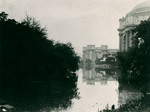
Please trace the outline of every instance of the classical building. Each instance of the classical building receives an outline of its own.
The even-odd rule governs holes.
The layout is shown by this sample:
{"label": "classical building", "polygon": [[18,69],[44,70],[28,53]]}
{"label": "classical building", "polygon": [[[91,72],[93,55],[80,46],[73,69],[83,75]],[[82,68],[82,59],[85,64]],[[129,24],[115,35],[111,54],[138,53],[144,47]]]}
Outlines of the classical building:
{"label": "classical building", "polygon": [[125,17],[123,17],[120,19],[119,20],[120,25],[118,29],[119,33],[119,50],[121,51],[125,51],[123,50],[127,51],[132,45],[132,41],[131,39],[133,35],[132,30],[136,25],[141,24],[139,23],[143,20],[147,20],[150,16],[150,1],[145,1],[147,2],[144,2],[136,6],[128,13],[127,13]]}
{"label": "classical building", "polygon": [[95,62],[96,59],[100,59],[101,58],[106,54],[110,54],[111,55],[117,52],[119,50],[117,49],[108,49],[108,46],[106,45],[101,45],[101,47],[95,47],[95,45],[87,45],[87,47],[83,47],[83,54],[82,59],[84,60],[89,59],[93,61],[91,62]]}

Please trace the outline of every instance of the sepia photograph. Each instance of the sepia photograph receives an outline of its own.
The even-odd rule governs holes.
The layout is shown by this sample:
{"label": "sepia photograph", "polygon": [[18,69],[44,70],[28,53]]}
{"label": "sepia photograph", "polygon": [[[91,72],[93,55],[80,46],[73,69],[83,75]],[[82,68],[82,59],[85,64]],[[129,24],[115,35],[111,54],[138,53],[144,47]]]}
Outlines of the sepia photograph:
{"label": "sepia photograph", "polygon": [[150,0],[0,0],[0,112],[150,112]]}

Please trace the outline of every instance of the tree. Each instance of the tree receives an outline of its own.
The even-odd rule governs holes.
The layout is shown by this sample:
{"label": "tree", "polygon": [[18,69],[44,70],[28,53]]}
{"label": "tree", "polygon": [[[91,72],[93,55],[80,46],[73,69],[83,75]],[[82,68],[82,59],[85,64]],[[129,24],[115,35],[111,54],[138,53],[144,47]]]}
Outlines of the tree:
{"label": "tree", "polygon": [[[66,44],[61,43],[57,42],[55,45],[53,40],[49,40],[47,37],[45,28],[41,27],[38,21],[33,18],[27,17],[22,22],[18,22],[13,19],[7,19],[7,14],[3,12],[0,15],[0,74],[0,98],[4,100],[7,104],[11,103],[17,108],[21,109],[20,111],[25,111],[28,109],[30,111],[36,111],[48,107],[57,108],[61,107],[66,108],[72,104],[71,99],[77,96],[77,87],[76,89],[77,76],[75,72],[78,68],[79,56],[75,53],[74,49],[70,43]],[[25,108],[26,110],[21,110]]]}
{"label": "tree", "polygon": [[[68,73],[69,74],[78,70],[79,56],[77,56],[71,44],[70,43],[66,44],[61,43],[57,42],[55,45],[53,40],[51,40],[47,39],[46,30],[40,26],[40,24],[35,18],[31,18],[27,16],[22,22],[18,22],[12,19],[6,19],[8,14],[7,14],[3,12],[1,13],[0,14],[0,18],[4,18],[0,20],[0,36],[1,46],[0,44],[1,52],[1,63],[0,63],[2,66],[0,67],[2,74],[1,72],[1,77],[8,79],[7,77],[10,77],[10,74],[13,74],[11,79],[18,80],[50,80],[54,75],[59,74],[59,77],[66,78]],[[61,75],[62,71],[64,73]],[[64,75],[65,73],[65,76],[61,76]]]}
{"label": "tree", "polygon": [[[136,34],[134,37],[132,37],[133,42],[132,43],[133,45],[130,50],[126,52],[118,53],[118,55],[117,57],[120,63],[122,70],[121,81],[122,81],[127,84],[134,86],[140,89],[140,90],[144,90],[143,88],[148,88],[144,91],[149,91],[148,87],[150,80],[150,64],[149,66],[150,60],[150,37],[150,20],[144,20],[146,21],[141,21],[141,23],[133,29],[133,33]],[[143,43],[139,45],[141,46],[139,47],[138,48],[139,44],[139,38],[143,40]]]}
{"label": "tree", "polygon": [[101,59],[96,59],[95,62],[96,65],[100,64]]}
{"label": "tree", "polygon": [[115,62],[115,58],[113,57],[107,57],[106,60],[106,62],[111,63],[111,62]]}
{"label": "tree", "polygon": [[8,14],[4,13],[6,12],[1,12],[0,15],[0,21],[4,21],[7,20]]}

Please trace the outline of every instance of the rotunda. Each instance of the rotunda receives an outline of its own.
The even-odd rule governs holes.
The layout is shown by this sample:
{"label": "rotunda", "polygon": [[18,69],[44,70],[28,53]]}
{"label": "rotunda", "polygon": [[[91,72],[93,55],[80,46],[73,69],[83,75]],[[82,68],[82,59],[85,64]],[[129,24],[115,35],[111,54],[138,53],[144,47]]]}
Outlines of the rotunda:
{"label": "rotunda", "polygon": [[149,1],[143,2],[133,8],[130,12],[126,14],[126,16],[121,18],[120,20],[119,18],[119,29],[118,27],[119,35],[119,47],[120,51],[125,51],[123,50],[127,51],[132,45],[132,41],[131,39],[133,35],[132,32],[131,28],[132,30],[136,25],[141,24],[139,23],[143,20],[147,20],[150,16],[150,0]]}

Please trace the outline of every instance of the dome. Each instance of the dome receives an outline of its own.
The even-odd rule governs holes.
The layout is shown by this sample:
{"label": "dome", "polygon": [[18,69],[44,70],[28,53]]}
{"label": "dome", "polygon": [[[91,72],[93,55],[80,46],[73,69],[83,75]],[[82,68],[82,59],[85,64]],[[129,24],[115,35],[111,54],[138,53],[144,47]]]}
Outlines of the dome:
{"label": "dome", "polygon": [[132,11],[129,12],[129,14],[134,13],[146,12],[150,11],[150,0],[143,2],[134,7]]}
{"label": "dome", "polygon": [[150,7],[150,0],[143,2],[134,7],[133,10],[144,8]]}

